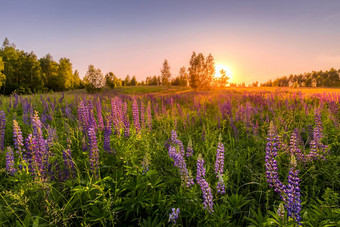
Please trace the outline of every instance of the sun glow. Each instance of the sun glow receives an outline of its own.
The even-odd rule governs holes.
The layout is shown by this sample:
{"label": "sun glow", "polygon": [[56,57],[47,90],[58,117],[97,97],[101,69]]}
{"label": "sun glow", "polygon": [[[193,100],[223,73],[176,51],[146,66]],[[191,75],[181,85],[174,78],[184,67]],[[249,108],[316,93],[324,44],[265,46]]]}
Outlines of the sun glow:
{"label": "sun glow", "polygon": [[232,77],[232,73],[229,67],[223,64],[216,64],[215,69],[215,76],[213,77],[217,78],[221,77],[221,73],[220,72],[221,70],[225,70],[226,71],[226,75],[230,78],[230,81]]}

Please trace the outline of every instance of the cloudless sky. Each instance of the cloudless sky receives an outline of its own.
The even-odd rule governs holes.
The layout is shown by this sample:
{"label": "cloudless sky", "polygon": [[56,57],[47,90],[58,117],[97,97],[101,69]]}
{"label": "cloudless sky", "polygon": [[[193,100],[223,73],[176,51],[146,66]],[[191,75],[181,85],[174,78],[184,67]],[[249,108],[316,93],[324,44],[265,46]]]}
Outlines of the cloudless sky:
{"label": "cloudless sky", "polygon": [[164,59],[168,59],[173,76],[177,76],[180,66],[188,67],[192,51],[201,52],[205,55],[212,54],[216,63],[227,65],[233,73],[232,82],[243,82],[249,83],[255,81],[263,82],[279,76],[333,68],[340,69],[340,1],[334,0],[273,0],[263,1],[259,0],[225,1],[208,0],[204,1],[194,0],[190,1],[132,0],[111,1],[65,0],[0,0],[0,38],[2,42],[7,37],[18,49],[35,52],[39,58],[49,53],[58,61],[61,57],[70,58],[74,70],[78,69],[82,78],[85,74],[89,63],[101,69],[104,74],[111,71],[121,78],[125,78],[127,74],[136,76],[138,80],[143,80],[148,76],[159,75]]}

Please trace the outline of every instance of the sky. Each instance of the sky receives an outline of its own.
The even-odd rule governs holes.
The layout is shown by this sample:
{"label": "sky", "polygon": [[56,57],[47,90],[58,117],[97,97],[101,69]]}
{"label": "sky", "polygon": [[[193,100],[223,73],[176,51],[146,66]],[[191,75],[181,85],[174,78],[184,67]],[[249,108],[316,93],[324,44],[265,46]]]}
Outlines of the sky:
{"label": "sky", "polygon": [[137,80],[143,80],[148,76],[159,75],[164,59],[168,60],[172,75],[177,76],[181,66],[189,67],[189,61],[193,51],[207,55],[212,53],[216,64],[222,64],[228,67],[231,72],[231,82],[237,83],[244,82],[248,84],[255,81],[263,82],[282,76],[333,68],[340,69],[340,0],[287,0],[283,1],[275,0],[210,1],[190,0],[155,1],[143,0],[99,1],[77,0],[30,0],[0,0],[0,39],[1,43],[6,37],[18,48],[27,52],[33,51],[40,58],[49,53],[58,61],[62,57],[70,58],[74,70],[78,69],[82,78],[86,73],[88,65],[92,64],[104,73],[112,72],[117,76],[124,79],[127,74],[136,76]]}

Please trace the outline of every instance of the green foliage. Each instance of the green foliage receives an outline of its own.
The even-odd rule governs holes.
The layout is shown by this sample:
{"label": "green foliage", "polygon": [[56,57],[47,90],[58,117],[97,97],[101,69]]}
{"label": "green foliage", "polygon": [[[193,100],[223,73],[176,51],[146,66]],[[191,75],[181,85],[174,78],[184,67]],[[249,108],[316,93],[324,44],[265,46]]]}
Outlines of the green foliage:
{"label": "green foliage", "polygon": [[[36,180],[26,171],[19,171],[13,177],[6,172],[5,152],[0,154],[0,226],[170,226],[168,219],[172,208],[180,208],[180,214],[176,226],[296,226],[286,215],[282,217],[276,213],[281,201],[280,196],[269,187],[266,181],[264,164],[266,140],[269,124],[266,120],[266,114],[274,123],[283,143],[289,144],[289,136],[295,128],[301,129],[301,149],[309,150],[308,124],[314,126],[314,108],[320,106],[317,96],[299,99],[297,93],[273,92],[266,96],[249,94],[238,91],[208,92],[195,93],[190,90],[149,86],[124,87],[116,88],[114,93],[119,92],[118,97],[128,103],[128,112],[131,122],[130,138],[120,134],[111,134],[110,143],[114,150],[113,154],[103,151],[103,130],[97,129],[100,161],[100,176],[97,180],[92,177],[88,161],[88,151],[83,149],[83,133],[79,126],[77,115],[77,103],[84,98],[88,100],[102,100],[103,116],[111,114],[111,100],[114,96],[107,90],[100,94],[92,95],[70,92],[49,94],[44,97],[36,96],[18,96],[18,100],[28,99],[41,116],[52,116],[44,121],[43,136],[47,138],[47,126],[55,128],[58,139],[54,141],[50,147],[51,170],[56,173],[58,168],[64,171],[63,152],[66,148],[70,148],[75,166],[75,176],[67,180],[48,180],[44,182]],[[336,122],[330,119],[332,115],[326,100],[322,105],[322,121],[325,144],[329,145],[329,154],[325,160],[316,161],[310,166],[305,164],[300,166],[302,210],[302,221],[304,226],[338,226],[340,214],[339,207],[339,154],[340,142],[339,129],[336,125],[340,117],[339,112],[335,117]],[[169,157],[165,144],[174,128],[185,148],[192,142],[194,153],[192,157],[185,157],[187,168],[194,177],[195,185],[190,188],[183,187],[181,183],[180,172]],[[25,138],[32,133],[32,126],[24,122],[24,102],[20,101],[14,106],[16,96],[1,97],[1,110],[6,112],[5,146],[13,146],[13,131],[12,120],[17,119]],[[138,93],[138,104],[152,102],[152,131],[144,128],[137,134],[132,123],[131,94]],[[198,154],[202,154],[205,162],[206,179],[212,190],[214,205],[214,212],[210,214],[203,207],[203,199],[202,190],[195,180]],[[214,171],[217,144],[220,140],[225,145],[225,156],[224,181],[226,185],[226,195],[217,194],[216,187],[218,180]],[[282,181],[286,182],[289,165],[285,155],[279,155],[277,160],[281,165],[277,173]],[[251,122],[259,122],[258,131],[248,125],[241,112],[247,105],[255,113],[250,116]],[[227,115],[223,116],[220,109],[227,99],[232,106],[232,114],[243,120],[231,120]],[[147,173],[143,172],[143,162],[146,156],[150,165]],[[265,105],[261,111],[257,103],[269,101],[272,109]],[[66,116],[65,108],[70,108],[71,116]],[[97,117],[97,111],[94,105],[93,114]],[[232,123],[236,126],[237,132],[232,128]],[[204,129],[205,141],[201,138]],[[15,155],[16,165],[20,163]],[[44,106],[42,99],[47,102]]]}
{"label": "green foliage", "polygon": [[88,70],[83,80],[84,80],[85,87],[88,92],[93,93],[101,90],[104,85],[104,79],[103,74],[102,74],[100,69],[95,69],[93,65],[89,65]]}
{"label": "green foliage", "polygon": [[110,88],[114,88],[120,86],[122,86],[122,81],[115,76],[112,72],[110,72],[105,75],[105,82],[106,86],[108,86]]}
{"label": "green foliage", "polygon": [[269,81],[262,84],[261,85],[261,86],[266,87],[295,87],[293,88],[302,87],[340,87],[340,69],[338,70],[331,68],[330,70],[322,71],[312,71],[311,73],[307,73],[287,76],[275,79],[274,81],[270,80]]}
{"label": "green foliage", "polygon": [[0,57],[0,89],[6,80],[6,77],[3,73],[4,68],[4,64],[2,60],[2,57]]}
{"label": "green foliage", "polygon": [[167,59],[165,59],[162,66],[161,73],[161,82],[162,86],[165,86],[170,84],[170,80],[171,76],[170,67],[168,62]]}
{"label": "green foliage", "polygon": [[7,38],[6,38],[0,51],[0,58],[3,58],[0,62],[0,67],[4,67],[0,71],[0,88],[2,85],[2,93],[9,94],[15,92],[19,94],[29,94],[33,92],[43,92],[49,90],[58,91],[62,91],[81,87],[81,82],[78,71],[73,74],[72,65],[69,59],[65,58],[61,58],[58,63],[54,61],[52,56],[49,54],[42,58],[38,59],[34,52],[29,53],[16,49],[14,44],[10,44]]}
{"label": "green foliage", "polygon": [[190,60],[189,75],[190,85],[193,89],[197,90],[198,89],[206,89],[210,87],[212,82],[212,78],[215,73],[215,65],[213,56],[210,53],[206,59],[202,53],[196,54],[194,51],[193,53]]}

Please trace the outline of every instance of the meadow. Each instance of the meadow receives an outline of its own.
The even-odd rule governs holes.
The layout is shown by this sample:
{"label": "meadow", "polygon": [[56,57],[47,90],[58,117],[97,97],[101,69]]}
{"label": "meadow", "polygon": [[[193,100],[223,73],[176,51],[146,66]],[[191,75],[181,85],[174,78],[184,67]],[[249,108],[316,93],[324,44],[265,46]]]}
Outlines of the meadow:
{"label": "meadow", "polygon": [[0,226],[300,226],[340,226],[340,156],[340,89],[231,88],[215,91],[195,92],[191,90],[155,87],[131,87],[109,90],[96,94],[86,94],[81,90],[71,92],[23,96],[0,97]]}

